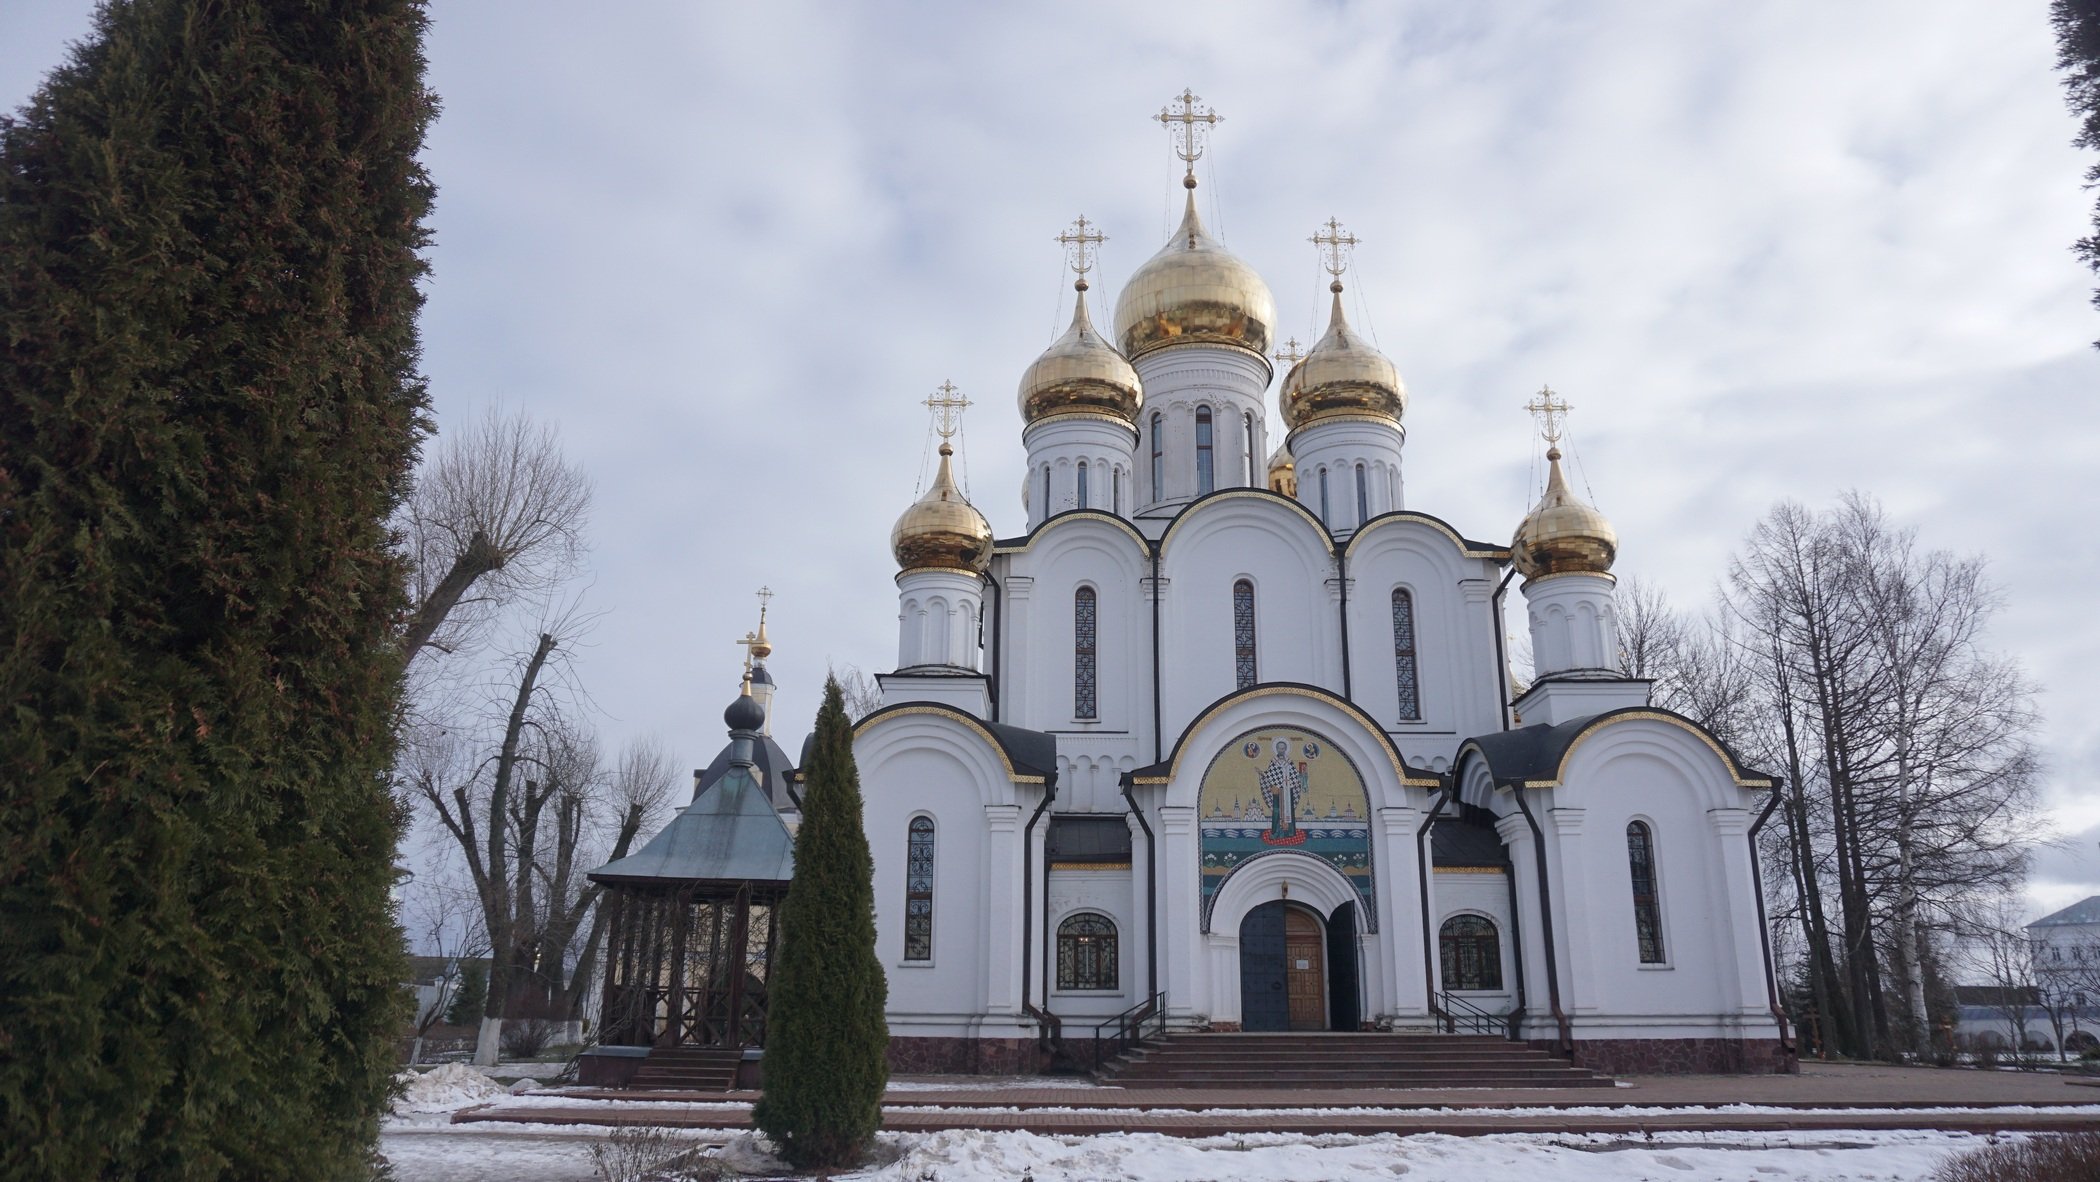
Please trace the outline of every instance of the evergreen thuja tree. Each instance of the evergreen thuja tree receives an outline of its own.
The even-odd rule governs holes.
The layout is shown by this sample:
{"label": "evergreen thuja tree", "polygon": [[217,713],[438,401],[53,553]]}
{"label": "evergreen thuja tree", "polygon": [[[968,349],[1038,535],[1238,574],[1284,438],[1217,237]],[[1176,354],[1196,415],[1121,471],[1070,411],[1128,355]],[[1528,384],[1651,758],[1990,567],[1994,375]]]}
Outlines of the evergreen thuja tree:
{"label": "evergreen thuja tree", "polygon": [[338,1178],[366,1176],[408,1001],[402,944],[389,899],[398,816],[386,784],[398,690],[403,577],[387,528],[426,428],[415,325],[431,189],[415,158],[435,106],[422,81],[423,12],[414,0],[107,0],[89,37],[0,131],[0,764],[0,1178]]}
{"label": "evergreen thuja tree", "polygon": [[802,821],[795,838],[795,873],[781,912],[780,945],[770,991],[763,1069],[764,1093],[754,1109],[753,1118],[787,1162],[799,1168],[838,1167],[859,1161],[880,1123],[880,1102],[887,1083],[886,979],[876,955],[871,857],[863,826],[862,802],[841,686],[830,677],[816,721],[813,750],[804,773]]}

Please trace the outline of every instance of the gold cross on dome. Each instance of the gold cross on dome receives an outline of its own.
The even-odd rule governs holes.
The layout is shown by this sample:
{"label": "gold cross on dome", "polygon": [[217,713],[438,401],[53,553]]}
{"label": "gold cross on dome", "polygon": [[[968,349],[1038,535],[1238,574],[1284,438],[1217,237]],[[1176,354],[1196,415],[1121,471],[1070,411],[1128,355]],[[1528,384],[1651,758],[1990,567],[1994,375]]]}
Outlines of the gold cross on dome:
{"label": "gold cross on dome", "polygon": [[1543,386],[1538,394],[1525,404],[1525,409],[1539,420],[1541,433],[1550,446],[1556,445],[1561,436],[1563,419],[1573,407],[1547,386]]}
{"label": "gold cross on dome", "polygon": [[1082,213],[1073,223],[1071,228],[1059,234],[1055,239],[1066,248],[1068,265],[1074,270],[1079,284],[1084,289],[1086,273],[1093,267],[1099,245],[1107,239]]}
{"label": "gold cross on dome", "polygon": [[761,602],[761,620],[763,621],[771,598],[776,594],[767,586],[763,585],[755,594]]}
{"label": "gold cross on dome", "polygon": [[1349,264],[1351,251],[1361,240],[1352,233],[1344,231],[1337,219],[1330,217],[1324,225],[1324,229],[1308,239],[1322,252],[1324,269],[1337,279],[1345,272]]}
{"label": "gold cross on dome", "polygon": [[1194,175],[1193,164],[1203,153],[1208,131],[1223,119],[1213,109],[1202,106],[1200,98],[1186,87],[1184,93],[1154,117],[1174,137],[1177,156],[1187,165],[1187,176],[1192,180]]}
{"label": "gold cross on dome", "polygon": [[1300,343],[1295,337],[1290,337],[1279,350],[1272,355],[1277,360],[1295,364],[1303,359],[1305,354]]}
{"label": "gold cross on dome", "polygon": [[951,438],[959,431],[961,414],[971,403],[951,381],[944,381],[923,404],[929,408],[934,416],[936,433],[945,441]]}

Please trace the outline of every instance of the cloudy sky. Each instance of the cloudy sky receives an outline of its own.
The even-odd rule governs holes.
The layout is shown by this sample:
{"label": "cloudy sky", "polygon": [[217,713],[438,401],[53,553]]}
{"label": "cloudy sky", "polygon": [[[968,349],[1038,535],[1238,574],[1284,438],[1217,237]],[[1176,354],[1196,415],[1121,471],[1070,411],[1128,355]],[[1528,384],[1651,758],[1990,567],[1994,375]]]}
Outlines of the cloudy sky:
{"label": "cloudy sky", "polygon": [[[586,605],[603,613],[576,667],[608,739],[660,734],[686,766],[716,751],[758,585],[771,585],[783,714],[808,719],[826,664],[885,670],[895,661],[895,608],[886,533],[922,475],[928,390],[950,378],[972,398],[966,449],[971,492],[1003,536],[1021,532],[1018,374],[1063,326],[1069,294],[1053,235],[1082,211],[1109,233],[1096,288],[1108,298],[1171,230],[1180,173],[1152,113],[1187,85],[1226,115],[1200,173],[1210,226],[1270,280],[1286,334],[1317,336],[1325,285],[1306,237],[1331,214],[1361,235],[1352,311],[1407,377],[1409,502],[1482,539],[1507,536],[1532,494],[1529,394],[1548,381],[1577,406],[1572,435],[1590,491],[1622,534],[1621,566],[1698,605],[1748,527],[1780,497],[1822,506],[1851,486],[1872,492],[1930,545],[1986,553],[2008,599],[1993,636],[2047,687],[2048,800],[2065,845],[2044,855],[2032,893],[2038,910],[2100,891],[2095,528],[2100,321],[2069,243],[2087,230],[2080,157],[2054,72],[2045,0],[1719,3],[1171,3],[1159,4],[435,3],[428,56],[444,109],[426,153],[440,191],[424,341],[442,423],[500,404],[554,422],[597,488]],[[19,104],[89,21],[81,0],[0,4],[0,103]]]}

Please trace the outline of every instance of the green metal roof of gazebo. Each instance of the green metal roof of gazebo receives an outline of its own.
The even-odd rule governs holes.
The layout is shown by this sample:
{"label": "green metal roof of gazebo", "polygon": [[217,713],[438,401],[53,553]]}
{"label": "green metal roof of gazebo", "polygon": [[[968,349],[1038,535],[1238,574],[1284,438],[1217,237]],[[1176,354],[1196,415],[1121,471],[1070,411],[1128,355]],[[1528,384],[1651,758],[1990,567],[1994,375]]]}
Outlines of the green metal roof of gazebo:
{"label": "green metal roof of gazebo", "polygon": [[666,827],[634,853],[589,872],[590,879],[602,883],[641,884],[786,883],[793,874],[793,838],[747,764],[737,764],[676,815]]}

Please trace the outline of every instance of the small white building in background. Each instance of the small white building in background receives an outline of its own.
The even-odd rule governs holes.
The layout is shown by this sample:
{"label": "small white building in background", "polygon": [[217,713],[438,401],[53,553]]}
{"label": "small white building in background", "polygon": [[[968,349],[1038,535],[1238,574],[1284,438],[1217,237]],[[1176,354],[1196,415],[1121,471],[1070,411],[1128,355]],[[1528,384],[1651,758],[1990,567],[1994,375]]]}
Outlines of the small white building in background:
{"label": "small white building in background", "polygon": [[[1768,955],[1753,844],[1775,786],[1693,721],[1649,705],[1649,684],[1617,673],[1613,527],[1569,490],[1553,447],[1543,497],[1503,545],[1414,507],[1403,471],[1408,395],[1393,363],[1350,328],[1343,309],[1338,226],[1329,330],[1282,378],[1280,447],[1267,437],[1276,312],[1267,284],[1204,228],[1191,171],[1180,228],[1123,286],[1109,337],[1092,324],[1083,268],[1072,326],[1022,376],[1025,528],[1001,538],[955,483],[946,434],[934,484],[895,526],[900,656],[856,737],[896,1068],[927,1071],[1033,1070],[1046,1027],[1071,1037],[1157,997],[1176,1030],[1421,1030],[1486,1013],[1497,1027],[1606,1071],[1785,1071],[1794,1065]],[[1535,658],[1534,682],[1514,696],[1503,638],[1513,579]],[[1509,392],[1436,390],[1427,397],[1505,400]]]}
{"label": "small white building in background", "polygon": [[1957,1019],[1955,1032],[1966,1049],[2028,1050],[2071,1058],[2100,1045],[2100,896],[2091,896],[2027,925],[2030,976],[2035,984],[2010,988],[2000,985],[1961,986],[1956,989]]}

